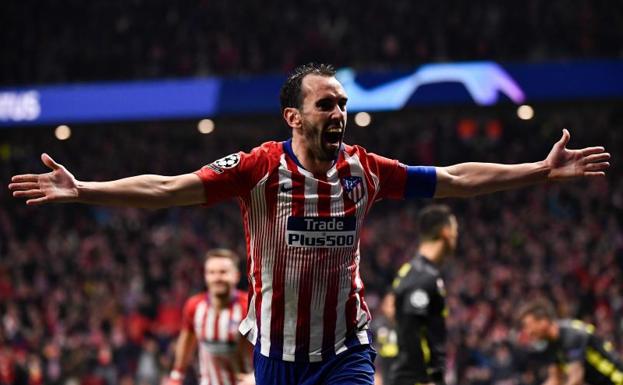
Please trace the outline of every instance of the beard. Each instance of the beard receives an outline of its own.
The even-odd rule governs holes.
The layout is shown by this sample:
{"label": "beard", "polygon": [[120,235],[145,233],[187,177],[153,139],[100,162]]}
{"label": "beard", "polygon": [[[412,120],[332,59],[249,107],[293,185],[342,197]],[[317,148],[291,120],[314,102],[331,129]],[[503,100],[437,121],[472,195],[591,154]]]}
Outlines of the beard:
{"label": "beard", "polygon": [[339,152],[341,142],[336,146],[332,144],[325,143],[321,140],[320,146],[321,150],[316,156],[318,160],[325,161],[334,161],[337,159]]}
{"label": "beard", "polygon": [[225,298],[229,297],[232,291],[231,287],[229,285],[220,283],[218,284],[212,285],[212,286],[211,290],[209,290],[212,294],[213,295],[220,298]]}
{"label": "beard", "polygon": [[317,160],[326,162],[335,161],[338,157],[343,138],[340,134],[339,139],[334,135],[327,134],[327,128],[323,128],[305,124],[303,129],[306,140],[309,145],[308,149]]}

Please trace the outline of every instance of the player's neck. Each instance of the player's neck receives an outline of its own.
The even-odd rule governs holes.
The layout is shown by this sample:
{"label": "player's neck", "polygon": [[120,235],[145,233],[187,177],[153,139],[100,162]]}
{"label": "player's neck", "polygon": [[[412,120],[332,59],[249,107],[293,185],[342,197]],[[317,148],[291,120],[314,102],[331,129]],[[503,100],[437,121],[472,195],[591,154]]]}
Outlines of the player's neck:
{"label": "player's neck", "polygon": [[229,306],[232,299],[232,294],[227,294],[229,295],[222,296],[214,295],[210,295],[210,299],[211,305],[220,310],[225,308]]}
{"label": "player's neck", "polygon": [[304,169],[314,174],[326,174],[333,165],[334,161],[321,160],[315,157],[311,151],[307,148],[302,139],[296,136],[293,136],[292,141],[292,150],[298,161],[302,165]]}
{"label": "player's neck", "polygon": [[441,264],[443,260],[445,253],[445,247],[443,241],[437,240],[439,241],[426,241],[421,243],[418,249],[418,253],[433,263],[437,265]]}

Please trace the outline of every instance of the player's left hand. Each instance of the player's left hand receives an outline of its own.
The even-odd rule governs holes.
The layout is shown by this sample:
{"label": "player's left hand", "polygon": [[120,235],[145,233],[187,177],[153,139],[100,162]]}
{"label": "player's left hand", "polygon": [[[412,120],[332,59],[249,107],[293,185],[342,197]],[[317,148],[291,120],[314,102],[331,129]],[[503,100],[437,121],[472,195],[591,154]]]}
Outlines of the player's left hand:
{"label": "player's left hand", "polygon": [[239,385],[255,385],[255,378],[253,373],[238,373],[237,376],[237,380],[236,384]]}
{"label": "player's left hand", "polygon": [[566,148],[570,138],[570,134],[567,129],[563,129],[563,133],[561,138],[552,148],[544,162],[550,169],[548,180],[564,180],[582,177],[593,177],[605,175],[605,170],[609,168],[610,164],[608,161],[611,155],[605,151],[604,147],[599,146],[580,149],[572,150]]}

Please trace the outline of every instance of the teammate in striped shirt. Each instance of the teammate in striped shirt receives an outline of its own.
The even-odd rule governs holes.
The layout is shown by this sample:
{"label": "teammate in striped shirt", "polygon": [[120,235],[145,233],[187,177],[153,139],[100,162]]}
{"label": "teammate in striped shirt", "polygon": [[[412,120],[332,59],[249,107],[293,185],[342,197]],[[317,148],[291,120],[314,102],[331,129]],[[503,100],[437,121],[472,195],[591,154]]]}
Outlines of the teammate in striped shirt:
{"label": "teammate in striped shirt", "polygon": [[268,142],[247,153],[235,153],[214,162],[193,173],[174,176],[143,175],[106,182],[79,182],[63,167],[43,153],[42,162],[53,170],[46,174],[29,174],[14,176],[9,186],[14,196],[26,198],[29,205],[51,202],[73,202],[155,208],[182,205],[214,204],[228,198],[237,198],[242,209],[246,236],[250,303],[248,314],[239,329],[254,345],[255,378],[259,384],[373,384],[373,352],[367,330],[370,314],[364,299],[364,288],[359,273],[359,235],[366,215],[376,201],[387,198],[396,199],[416,197],[466,197],[540,183],[604,175],[610,156],[601,146],[569,151],[566,146],[571,135],[565,130],[544,161],[512,165],[484,163],[466,163],[443,167],[414,167],[368,152],[364,148],[343,144],[347,113],[347,95],[331,66],[311,64],[297,68],[284,84],[281,94],[282,116],[292,132],[291,140],[283,142]]}
{"label": "teammate in striped shirt", "polygon": [[183,383],[184,375],[196,348],[198,345],[199,359],[200,385],[218,385],[253,384],[252,367],[252,347],[238,332],[239,324],[247,312],[247,294],[237,290],[236,286],[240,278],[238,267],[239,257],[233,251],[226,249],[214,249],[207,252],[204,267],[204,277],[207,290],[189,298],[184,305],[182,327],[176,344],[174,366],[166,385],[179,385]]}

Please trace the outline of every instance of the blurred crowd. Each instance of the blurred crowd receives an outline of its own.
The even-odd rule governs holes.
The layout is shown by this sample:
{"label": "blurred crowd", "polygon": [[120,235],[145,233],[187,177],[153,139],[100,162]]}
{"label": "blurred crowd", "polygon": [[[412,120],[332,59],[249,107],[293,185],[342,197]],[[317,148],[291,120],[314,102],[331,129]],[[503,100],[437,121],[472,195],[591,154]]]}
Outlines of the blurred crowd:
{"label": "blurred crowd", "polygon": [[[0,384],[157,385],[161,376],[171,369],[173,342],[179,327],[183,300],[204,288],[201,272],[203,253],[211,247],[230,247],[245,255],[244,239],[238,207],[234,201],[211,208],[192,207],[153,211],[68,205],[29,207],[10,197],[6,184],[11,174],[44,171],[38,155],[45,150],[81,179],[107,180],[145,172],[171,174],[193,171],[217,158],[241,149],[246,151],[265,140],[284,140],[290,134],[277,119],[218,119],[214,134],[200,135],[192,122],[154,123],[111,127],[75,126],[70,140],[56,141],[48,129],[0,130]],[[513,311],[523,299],[541,295],[552,299],[563,317],[576,317],[592,323],[623,353],[623,177],[615,156],[614,165],[606,179],[562,185],[551,184],[466,200],[446,200],[460,219],[459,251],[444,265],[449,307],[449,384],[536,385],[539,374],[513,345]],[[502,111],[414,111],[374,115],[373,124],[366,128],[349,127],[346,140],[407,163],[445,165],[462,161],[524,162],[542,159],[565,126],[572,131],[571,148],[604,143],[612,150],[623,148],[620,128],[623,116],[616,106],[550,107],[528,123]],[[366,298],[378,321],[383,319],[379,305],[398,267],[415,253],[417,242],[414,226],[416,213],[428,201],[384,202],[371,213],[361,238],[362,276],[366,285]],[[461,128],[466,125],[476,128],[468,132]],[[187,384],[195,383],[192,375],[187,377]]]}
{"label": "blurred crowd", "polygon": [[76,0],[23,0],[4,2],[0,14],[0,41],[3,53],[0,57],[0,83],[5,85],[142,78],[283,72],[307,61],[329,61],[336,65],[367,69],[383,67],[410,68],[420,63],[467,60],[527,61],[578,58],[622,58],[623,52],[623,8],[617,0],[596,1],[582,0],[570,4],[564,0],[529,0],[520,2],[437,0],[360,1],[355,4],[314,0],[291,2],[189,0],[185,1],[145,0],[118,1],[96,0],[87,2]]}

